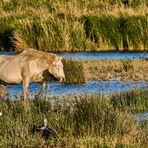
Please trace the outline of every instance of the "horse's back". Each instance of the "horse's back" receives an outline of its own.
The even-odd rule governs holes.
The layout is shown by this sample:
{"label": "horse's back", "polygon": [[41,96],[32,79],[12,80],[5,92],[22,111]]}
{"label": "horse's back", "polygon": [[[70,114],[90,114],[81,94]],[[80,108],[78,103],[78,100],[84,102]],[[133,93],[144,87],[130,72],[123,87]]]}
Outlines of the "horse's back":
{"label": "horse's back", "polygon": [[10,60],[14,58],[14,56],[0,56],[0,63]]}

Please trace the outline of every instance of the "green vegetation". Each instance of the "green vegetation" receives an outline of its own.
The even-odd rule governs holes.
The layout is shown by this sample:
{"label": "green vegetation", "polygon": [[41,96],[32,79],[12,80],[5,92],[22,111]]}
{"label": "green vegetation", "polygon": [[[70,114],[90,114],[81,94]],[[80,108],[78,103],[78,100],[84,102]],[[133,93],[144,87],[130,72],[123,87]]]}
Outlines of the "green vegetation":
{"label": "green vegetation", "polygon": [[112,95],[111,99],[111,103],[115,109],[116,108],[123,110],[128,110],[134,112],[141,112],[148,111],[148,91],[146,90],[132,90],[128,92],[122,92],[117,94],[117,93]]}
{"label": "green vegetation", "polygon": [[93,16],[88,16],[84,17],[84,25],[87,36],[93,41],[94,41],[99,48],[109,50],[107,49],[118,50],[144,50],[148,49],[148,17],[143,15],[135,16],[131,16],[122,14],[118,16],[109,15]]}
{"label": "green vegetation", "polygon": [[120,50],[148,50],[148,5],[147,0],[140,0],[142,1],[134,0],[119,0],[97,1],[91,0],[87,1],[71,0],[64,1],[54,0],[49,1],[47,0],[40,0],[42,1],[34,0],[31,1],[27,0],[2,0],[0,3],[0,46],[1,50],[21,50],[28,47],[32,47],[41,50],[54,52],[59,51],[97,51]]}
{"label": "green vegetation", "polygon": [[[106,51],[113,50],[126,51],[140,50],[138,51],[148,50],[148,4],[147,0],[67,0],[0,0],[0,49],[4,51],[19,51],[29,47],[51,52],[62,52],[66,51],[70,52],[83,51]],[[100,96],[86,95],[75,96],[71,95],[63,99],[54,98],[53,102],[50,97],[48,101],[44,99],[36,97],[35,99],[31,100],[26,103],[26,109],[23,102],[18,100],[11,100],[11,98],[4,100],[0,100],[0,112],[3,114],[0,117],[0,147],[90,147],[146,147],[147,143],[147,120],[140,123],[136,121],[132,113],[143,111],[148,111],[148,94],[147,90],[131,90],[133,91],[113,94],[109,96],[99,95]],[[148,69],[146,60],[101,60],[97,61],[93,60],[82,61],[76,60],[63,60],[67,84],[74,83],[83,83],[88,80],[92,79],[99,80],[106,80],[119,77],[124,80],[144,80],[148,81],[147,73]],[[40,125],[46,117],[48,121],[49,126],[53,131],[49,140],[45,141],[39,134],[32,132],[34,125]]]}
{"label": "green vegetation", "polygon": [[[74,146],[78,147],[87,146],[87,147],[102,146],[113,147],[122,145],[123,146],[146,146],[147,142],[146,133],[147,124],[142,124],[142,126],[135,120],[133,114],[127,113],[126,109],[123,111],[119,110],[109,98],[102,95],[96,96],[88,95],[90,96],[83,96],[71,98],[71,100],[67,99],[60,100],[55,98],[54,103],[51,103],[42,99],[37,98],[28,102],[29,109],[26,110],[21,102],[17,100],[13,101],[8,99],[6,100],[0,100],[0,109],[2,113],[2,116],[0,116],[0,147],[37,147],[42,146],[65,147]],[[32,129],[34,125],[40,125],[46,117],[47,120],[50,127],[54,131],[51,135],[50,140],[46,141],[42,138],[37,133],[33,134]],[[127,95],[128,99],[132,98]],[[58,103],[60,107],[57,107]],[[121,101],[120,99],[117,100]]]}
{"label": "green vegetation", "polygon": [[72,84],[78,83],[76,84],[81,84],[86,82],[86,78],[84,68],[83,62],[82,61],[72,60],[63,60],[64,70],[66,78],[66,82],[65,83],[69,84],[73,83]]}

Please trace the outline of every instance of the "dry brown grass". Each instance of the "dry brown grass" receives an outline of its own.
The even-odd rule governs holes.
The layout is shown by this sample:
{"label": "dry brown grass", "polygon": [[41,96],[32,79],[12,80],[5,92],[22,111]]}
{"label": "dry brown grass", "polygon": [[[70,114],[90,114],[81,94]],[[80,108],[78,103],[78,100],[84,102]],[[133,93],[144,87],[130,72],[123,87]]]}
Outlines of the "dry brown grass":
{"label": "dry brown grass", "polygon": [[121,14],[136,15],[144,15],[148,13],[148,7],[144,7],[136,8],[126,7],[128,8],[123,7],[117,8],[118,7],[111,9],[109,9],[105,12],[108,14],[109,14],[117,16],[117,15]]}
{"label": "dry brown grass", "polygon": [[[97,12],[98,16],[100,14],[105,14],[118,15],[121,13],[125,13],[131,15],[140,15],[147,14],[148,12],[148,7],[145,5],[144,4],[139,6],[135,8],[129,7],[124,7],[124,5],[122,4],[111,6],[106,2],[102,1],[95,1],[97,0],[90,1],[84,0],[81,2],[78,0],[74,0],[62,1],[54,0],[56,1],[52,1],[51,4],[53,7],[55,11],[54,13],[60,13],[68,14],[72,14],[79,17],[83,15],[96,15]],[[1,7],[0,12],[0,17],[6,16],[4,17],[13,16],[19,16],[29,13],[27,12],[31,12],[36,15],[41,15],[45,16],[49,15],[53,13],[49,11],[47,6],[39,6],[37,9],[33,7],[24,7],[24,0],[19,0],[21,1],[17,2],[21,7],[18,7],[14,9],[8,11],[4,10]],[[9,2],[5,2],[2,4],[1,5],[11,2],[11,0],[7,1]],[[91,8],[90,6],[91,4]]]}
{"label": "dry brown grass", "polygon": [[147,74],[148,68],[148,61],[146,60],[120,60],[114,59],[116,60],[111,59],[113,60],[92,60],[84,61],[84,66],[87,79],[90,80],[94,79],[95,80],[107,80],[115,78],[119,78],[122,80],[126,81],[133,80],[137,81],[142,80],[148,81],[148,72]]}

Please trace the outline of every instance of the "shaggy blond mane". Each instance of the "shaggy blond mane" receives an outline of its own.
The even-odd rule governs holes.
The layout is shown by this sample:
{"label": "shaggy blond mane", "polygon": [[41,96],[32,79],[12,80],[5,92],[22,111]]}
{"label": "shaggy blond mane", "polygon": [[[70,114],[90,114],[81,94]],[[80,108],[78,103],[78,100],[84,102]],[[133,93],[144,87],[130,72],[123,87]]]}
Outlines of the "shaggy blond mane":
{"label": "shaggy blond mane", "polygon": [[31,48],[27,49],[24,49],[26,50],[22,52],[18,55],[20,56],[27,61],[37,60],[37,59],[42,61],[45,62],[47,61],[50,62],[48,61],[52,62],[56,61],[57,57],[55,54],[45,52],[33,49],[29,49]]}

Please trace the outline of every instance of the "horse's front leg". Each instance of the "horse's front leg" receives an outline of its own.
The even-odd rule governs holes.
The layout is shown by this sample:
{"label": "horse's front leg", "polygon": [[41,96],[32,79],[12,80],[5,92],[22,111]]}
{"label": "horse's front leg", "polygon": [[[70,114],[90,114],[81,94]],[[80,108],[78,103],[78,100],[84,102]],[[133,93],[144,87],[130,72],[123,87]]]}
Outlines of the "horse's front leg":
{"label": "horse's front leg", "polygon": [[0,99],[3,99],[5,95],[6,89],[6,85],[5,84],[1,84],[0,91]]}
{"label": "horse's front leg", "polygon": [[29,82],[29,78],[28,80],[27,78],[23,80],[23,99],[26,100],[27,100],[28,94],[28,90]]}
{"label": "horse's front leg", "polygon": [[42,82],[41,85],[41,89],[39,93],[38,92],[39,97],[41,94],[42,96],[45,91],[46,85],[47,87],[47,82]]}

